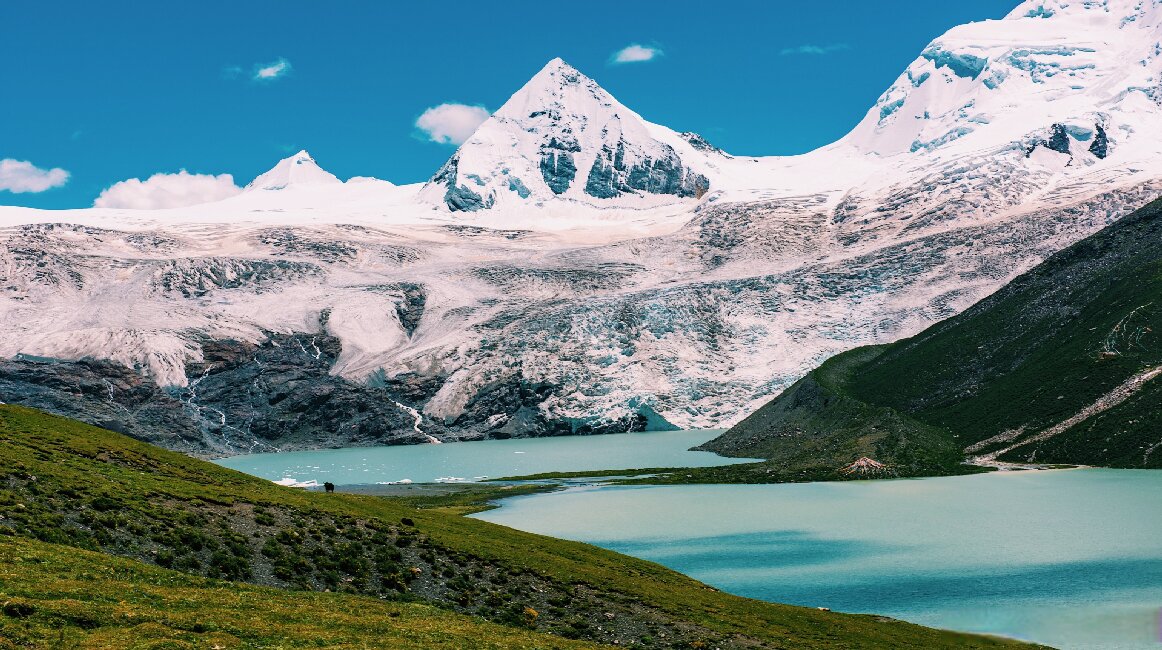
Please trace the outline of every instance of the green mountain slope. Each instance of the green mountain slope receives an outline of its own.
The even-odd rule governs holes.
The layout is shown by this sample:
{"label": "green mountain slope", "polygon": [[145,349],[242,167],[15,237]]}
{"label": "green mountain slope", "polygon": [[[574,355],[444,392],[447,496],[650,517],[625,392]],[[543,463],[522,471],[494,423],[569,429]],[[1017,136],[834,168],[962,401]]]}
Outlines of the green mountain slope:
{"label": "green mountain slope", "polygon": [[197,577],[99,553],[12,537],[0,539],[0,649],[33,648],[223,648],[414,648],[460,650],[467,648],[496,650],[545,648],[575,649],[607,647],[585,641],[571,641],[526,629],[497,625],[423,604],[391,602],[346,594],[286,591]]}
{"label": "green mountain slope", "polygon": [[965,455],[1015,462],[1065,463],[1121,467],[1162,467],[1162,380],[1155,379],[1162,355],[1162,204],[1159,200],[1054,256],[962,314],[942,322],[916,336],[887,346],[863,348],[836,356],[705,448],[739,456],[756,454],[798,466],[839,468],[865,455],[889,464],[901,475],[925,475],[955,471]]}
{"label": "green mountain slope", "polygon": [[[520,532],[436,509],[420,509],[400,501],[356,495],[301,492],[145,444],[116,433],[25,408],[0,405],[0,640],[0,647],[40,647],[67,637],[66,647],[293,647],[331,638],[338,647],[566,647],[565,637],[629,647],[688,648],[995,647],[1009,642],[930,629],[873,616],[854,616],[760,602],[727,595],[658,565],[589,546]],[[388,643],[391,638],[412,639],[414,646]]]}

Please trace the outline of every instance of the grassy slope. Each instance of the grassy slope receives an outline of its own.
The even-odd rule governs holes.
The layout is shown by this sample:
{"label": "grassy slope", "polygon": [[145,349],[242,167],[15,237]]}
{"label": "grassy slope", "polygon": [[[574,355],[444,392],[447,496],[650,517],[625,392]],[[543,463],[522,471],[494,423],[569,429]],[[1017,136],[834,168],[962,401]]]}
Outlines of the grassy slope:
{"label": "grassy slope", "polygon": [[[1009,430],[1024,429],[1026,438],[1072,416],[1138,372],[1162,361],[1162,204],[1157,201],[1100,232],[1059,253],[962,314],[938,324],[915,337],[884,347],[858,349],[834,358],[711,445],[711,449],[743,456],[760,449],[768,454],[784,453],[789,445],[813,453],[810,445],[850,449],[848,463],[857,451],[873,450],[878,458],[899,464],[906,472],[913,464],[900,450],[867,440],[886,431],[909,443],[911,454],[949,460],[948,448],[961,448]],[[1126,403],[1078,425],[1051,440],[1018,448],[1001,459],[1136,467],[1162,467],[1162,453],[1146,456],[1146,449],[1159,442],[1161,384],[1155,381]],[[803,397],[817,386],[823,397],[810,402]],[[784,435],[790,430],[808,431],[806,438]],[[830,463],[836,455],[819,454]]]}
{"label": "grassy slope", "polygon": [[[286,636],[286,647],[325,628],[357,645],[360,634],[375,636],[372,619],[360,628],[362,616],[399,614],[399,635],[422,635],[446,623],[452,627],[447,643],[475,635],[510,643],[494,625],[424,609],[408,600],[423,600],[522,628],[642,647],[830,648],[841,647],[991,647],[1005,642],[924,628],[871,616],[853,616],[758,602],[724,594],[663,567],[586,545],[529,534],[435,510],[423,510],[390,499],[296,491],[69,420],[18,407],[0,406],[0,575],[0,602],[37,600],[32,618],[0,613],[0,636],[48,634],[54,620],[66,627],[67,634],[94,647],[126,644],[102,639],[130,639],[145,646],[151,633],[207,640],[224,632],[261,646],[267,618]],[[83,555],[78,547],[184,568],[186,572],[339,593],[283,592],[188,576],[102,555]],[[256,596],[275,599],[280,609],[253,606]],[[359,613],[359,618],[326,614],[326,606]],[[139,629],[128,625],[136,615],[153,622]],[[23,556],[43,558],[31,574]],[[75,572],[81,564],[93,567],[91,579]],[[531,622],[524,608],[533,606],[540,614]],[[510,631],[514,639],[536,639]],[[186,625],[195,619],[203,633]]]}
{"label": "grassy slope", "polygon": [[9,536],[0,542],[0,650],[28,647],[93,648],[229,648],[252,647],[281,648],[362,648],[381,647],[449,649],[595,648],[603,646],[490,623],[423,604],[386,602],[373,598],[343,594],[278,590],[199,577],[93,552]]}

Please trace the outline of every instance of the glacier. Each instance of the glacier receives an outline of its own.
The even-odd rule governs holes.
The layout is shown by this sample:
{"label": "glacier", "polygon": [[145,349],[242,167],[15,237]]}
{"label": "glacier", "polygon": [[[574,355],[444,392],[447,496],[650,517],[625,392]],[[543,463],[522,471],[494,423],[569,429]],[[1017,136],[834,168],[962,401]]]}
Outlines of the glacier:
{"label": "glacier", "polygon": [[955,27],[925,48],[845,138],[805,155],[778,157],[734,157],[703,138],[646,121],[566,62],[553,59],[476,131],[427,182],[403,186],[372,178],[337,179],[304,151],[284,160],[230,199],[171,210],[85,209],[52,211],[0,206],[0,399],[78,416],[192,453],[220,455],[262,450],[730,425],[835,352],[905,337],[966,308],[1057,250],[1103,227],[1159,195],[1162,180],[1162,8],[1156,0],[1024,1],[1005,18]]}

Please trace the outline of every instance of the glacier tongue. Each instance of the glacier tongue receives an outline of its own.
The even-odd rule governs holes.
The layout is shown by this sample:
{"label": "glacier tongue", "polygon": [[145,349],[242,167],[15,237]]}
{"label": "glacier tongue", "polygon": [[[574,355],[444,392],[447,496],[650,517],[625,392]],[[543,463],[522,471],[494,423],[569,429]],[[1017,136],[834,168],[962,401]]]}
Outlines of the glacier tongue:
{"label": "glacier tongue", "polygon": [[[846,138],[802,157],[733,157],[698,137],[645,121],[569,65],[554,59],[478,130],[427,184],[402,187],[370,180],[344,183],[319,168],[305,151],[281,162],[242,194],[220,202],[158,212],[99,209],[60,212],[0,207],[0,357],[28,357],[0,373],[4,402],[15,395],[84,412],[77,399],[108,400],[105,381],[137,399],[149,390],[87,358],[111,360],[195,401],[155,398],[156,404],[187,404],[209,448],[247,449],[243,435],[283,449],[295,445],[417,441],[415,409],[422,434],[446,440],[730,424],[828,356],[857,345],[892,341],[964,309],[1052,253],[1123,216],[1162,192],[1162,11],[1157,0],[1027,1],[1005,19],[956,27],[927,47]],[[358,426],[327,432],[303,410],[352,419]],[[30,388],[36,358],[58,359],[44,381]]]}

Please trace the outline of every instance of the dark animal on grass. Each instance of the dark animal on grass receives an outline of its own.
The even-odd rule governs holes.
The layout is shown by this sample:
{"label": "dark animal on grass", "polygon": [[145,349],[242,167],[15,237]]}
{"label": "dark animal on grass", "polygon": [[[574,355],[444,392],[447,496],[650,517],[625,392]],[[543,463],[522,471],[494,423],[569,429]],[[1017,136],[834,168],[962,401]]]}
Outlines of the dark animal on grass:
{"label": "dark animal on grass", "polygon": [[324,482],[324,488],[327,493],[333,493],[335,490],[335,485],[331,482]]}

